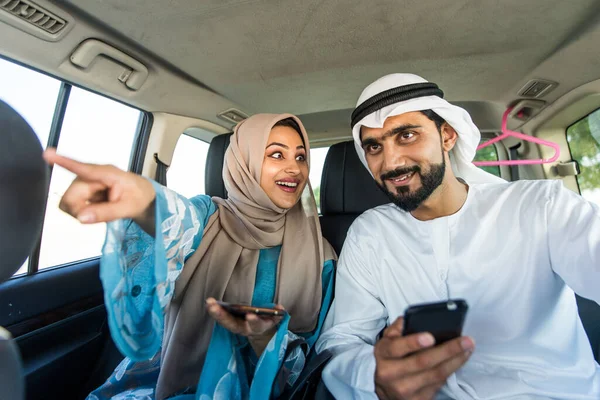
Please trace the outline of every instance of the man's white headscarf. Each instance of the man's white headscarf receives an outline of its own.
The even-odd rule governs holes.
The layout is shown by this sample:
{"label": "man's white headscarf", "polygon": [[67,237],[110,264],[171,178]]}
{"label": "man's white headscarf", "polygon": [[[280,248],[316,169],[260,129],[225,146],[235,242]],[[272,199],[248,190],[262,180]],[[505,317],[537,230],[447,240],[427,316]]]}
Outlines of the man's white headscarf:
{"label": "man's white headscarf", "polygon": [[[352,131],[356,149],[360,159],[368,170],[364,151],[361,145],[360,130],[362,126],[373,128],[382,128],[387,118],[410,112],[428,110],[432,110],[447,122],[458,133],[458,139],[450,155],[451,163],[455,176],[462,178],[468,183],[487,183],[502,182],[502,179],[484,171],[472,164],[481,135],[467,111],[451,104],[437,95],[426,95],[399,101],[376,110],[362,118],[353,126]],[[370,99],[391,89],[398,88],[409,85],[428,83],[425,79],[417,75],[396,73],[385,76],[377,80],[364,89],[357,102],[357,108]]]}

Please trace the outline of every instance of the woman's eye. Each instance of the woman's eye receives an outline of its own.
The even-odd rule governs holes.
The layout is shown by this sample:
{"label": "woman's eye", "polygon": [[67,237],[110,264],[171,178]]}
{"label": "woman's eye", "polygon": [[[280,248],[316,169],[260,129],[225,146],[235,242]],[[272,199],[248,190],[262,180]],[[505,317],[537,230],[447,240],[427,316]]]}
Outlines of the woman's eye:
{"label": "woman's eye", "polygon": [[276,152],[272,154],[271,157],[277,159],[281,159],[283,156],[281,152]]}
{"label": "woman's eye", "polygon": [[296,158],[297,161],[306,161],[306,159],[305,155],[298,155]]}

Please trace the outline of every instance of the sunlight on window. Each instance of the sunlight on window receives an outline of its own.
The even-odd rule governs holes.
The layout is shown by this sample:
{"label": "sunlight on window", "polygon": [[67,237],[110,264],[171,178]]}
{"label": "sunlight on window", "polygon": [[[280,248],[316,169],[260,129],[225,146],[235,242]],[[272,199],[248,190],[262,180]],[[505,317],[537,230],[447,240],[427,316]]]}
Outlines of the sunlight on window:
{"label": "sunlight on window", "polygon": [[[125,170],[129,167],[130,156],[140,116],[139,111],[114,101],[81,89],[73,88],[69,100],[58,145],[58,153],[80,161],[104,164],[111,164]],[[39,261],[39,269],[81,260],[100,255],[106,228],[106,224],[83,225],[67,214],[58,209],[60,199],[75,177],[71,172],[59,167],[55,167],[52,174]]]}
{"label": "sunlight on window", "polygon": [[205,193],[205,167],[209,144],[194,137],[182,134],[178,140],[167,174],[167,186],[171,189],[184,196],[190,198]]}
{"label": "sunlight on window", "polygon": [[61,82],[55,79],[4,60],[0,58],[0,99],[15,109],[31,126],[40,140],[42,146],[46,147]]}
{"label": "sunlight on window", "polygon": [[325,160],[329,147],[323,147],[321,148],[315,148],[310,150],[310,160],[311,162],[309,178],[313,190],[318,211],[320,212],[320,190],[321,178]]}

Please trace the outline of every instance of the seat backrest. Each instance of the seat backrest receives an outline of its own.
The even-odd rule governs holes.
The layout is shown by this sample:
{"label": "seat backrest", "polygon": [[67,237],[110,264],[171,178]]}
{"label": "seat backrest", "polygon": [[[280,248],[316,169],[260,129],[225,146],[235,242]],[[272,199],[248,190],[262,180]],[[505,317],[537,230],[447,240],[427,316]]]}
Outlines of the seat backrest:
{"label": "seat backrest", "polygon": [[8,105],[0,101],[0,283],[9,278],[19,269],[30,253],[39,236],[43,219],[48,183],[48,167],[42,157],[42,148],[39,140],[32,129],[22,117]]}
{"label": "seat backrest", "polygon": [[580,318],[581,319],[587,334],[596,361],[600,363],[600,305],[591,300],[590,300],[576,296],[577,300],[578,310]]}
{"label": "seat backrest", "polygon": [[323,235],[332,245],[339,255],[348,230],[353,221],[366,210],[391,202],[388,198],[377,186],[374,180],[358,157],[353,141],[347,141],[331,146],[325,160],[321,182],[321,224]]}
{"label": "seat backrest", "polygon": [[[42,149],[39,140],[32,129],[20,115],[4,102],[0,101],[0,282],[12,276],[24,263],[40,235],[48,189],[48,168],[42,157]],[[0,326],[0,390],[3,399],[20,400],[24,398],[24,382],[19,352],[8,331]]]}
{"label": "seat backrest", "polygon": [[212,197],[227,198],[227,192],[225,188],[222,176],[225,152],[229,145],[232,133],[218,135],[213,138],[208,149],[205,172],[205,193]]}

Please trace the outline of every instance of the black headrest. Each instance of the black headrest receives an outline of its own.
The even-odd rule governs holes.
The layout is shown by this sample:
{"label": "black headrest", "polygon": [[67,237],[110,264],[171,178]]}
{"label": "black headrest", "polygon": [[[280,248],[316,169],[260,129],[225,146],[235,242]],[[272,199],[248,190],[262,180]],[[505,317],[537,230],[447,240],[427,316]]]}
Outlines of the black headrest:
{"label": "black headrest", "polygon": [[358,157],[353,140],[336,144],[330,147],[325,160],[321,183],[321,211],[323,215],[346,214],[359,214],[371,208],[391,202],[388,198],[376,185],[374,180]]}
{"label": "black headrest", "polygon": [[30,126],[18,113],[5,103],[0,100],[0,260],[0,282],[10,277],[19,269],[30,253],[39,236],[42,224],[48,188],[48,167],[42,157],[42,147],[38,138]]}
{"label": "black headrest", "polygon": [[227,192],[225,188],[222,176],[225,152],[229,145],[232,133],[216,135],[211,141],[207,155],[205,174],[205,193],[212,197],[227,198]]}

